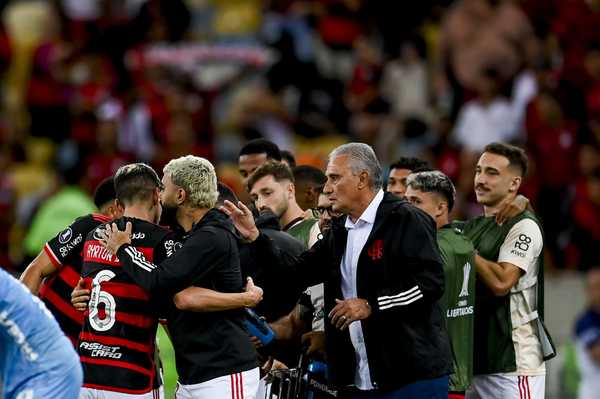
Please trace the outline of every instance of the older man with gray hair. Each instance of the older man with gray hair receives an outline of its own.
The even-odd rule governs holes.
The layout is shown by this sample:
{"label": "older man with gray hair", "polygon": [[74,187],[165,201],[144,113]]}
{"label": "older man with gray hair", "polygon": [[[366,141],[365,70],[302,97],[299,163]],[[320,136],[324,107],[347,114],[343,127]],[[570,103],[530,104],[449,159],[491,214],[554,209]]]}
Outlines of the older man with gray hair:
{"label": "older man with gray hair", "polygon": [[[300,256],[296,266],[299,281],[305,286],[324,282],[326,312],[328,320],[325,324],[327,358],[329,365],[329,383],[343,389],[349,389],[352,398],[447,398],[448,374],[452,371],[450,345],[439,302],[444,289],[444,276],[433,221],[427,214],[391,194],[384,194],[382,187],[382,172],[378,159],[370,146],[360,143],[350,143],[338,147],[330,154],[326,172],[327,180],[323,191],[332,203],[332,210],[346,215],[332,222],[332,227],[311,249]],[[278,249],[256,229],[250,211],[242,204],[226,203],[224,208],[242,235],[266,253],[272,253],[273,263],[277,261]]]}
{"label": "older man with gray hair", "polygon": [[[205,287],[224,293],[242,292],[242,281],[237,240],[233,226],[226,215],[213,208],[218,198],[216,174],[213,165],[203,157],[187,156],[170,161],[165,167],[162,181],[164,188],[161,194],[161,202],[165,208],[176,208],[177,219],[188,235],[182,247],[160,265],[156,265],[141,252],[131,246],[131,224],[123,231],[117,230],[115,225],[108,233],[105,244],[121,261],[125,270],[136,282],[154,296],[173,297],[177,306],[178,298],[177,293],[190,285]],[[256,353],[244,326],[244,314],[242,309],[234,309],[204,313],[197,313],[175,309],[169,309],[168,317],[170,334],[174,344],[179,382],[176,398],[255,398],[258,386],[259,373],[256,358]]]}

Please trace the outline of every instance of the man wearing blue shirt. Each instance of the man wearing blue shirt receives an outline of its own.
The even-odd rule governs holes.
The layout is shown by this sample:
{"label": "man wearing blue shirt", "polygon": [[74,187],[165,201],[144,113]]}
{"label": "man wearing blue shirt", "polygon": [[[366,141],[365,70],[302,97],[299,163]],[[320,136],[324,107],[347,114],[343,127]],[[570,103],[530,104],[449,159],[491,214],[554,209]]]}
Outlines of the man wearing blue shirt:
{"label": "man wearing blue shirt", "polygon": [[41,301],[32,295],[25,286],[5,271],[0,268],[0,378],[2,397],[8,399],[35,399],[42,398],[73,399],[78,397],[82,381],[82,372],[78,357],[71,343],[60,329],[57,323]]}

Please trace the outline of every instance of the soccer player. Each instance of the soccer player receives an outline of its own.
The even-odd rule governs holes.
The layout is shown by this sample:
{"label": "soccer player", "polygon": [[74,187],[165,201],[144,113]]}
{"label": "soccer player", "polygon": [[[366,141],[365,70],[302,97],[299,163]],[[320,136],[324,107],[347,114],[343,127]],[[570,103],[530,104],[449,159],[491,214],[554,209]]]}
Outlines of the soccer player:
{"label": "soccer player", "polygon": [[402,157],[390,166],[390,171],[389,173],[386,191],[396,195],[401,198],[404,197],[406,189],[406,179],[409,174],[417,170],[427,168],[428,166],[427,162],[417,158],[412,158]]}
{"label": "soccer player", "polygon": [[78,397],[82,381],[82,372],[79,360],[69,340],[61,331],[59,326],[42,302],[28,291],[26,287],[0,268],[0,391],[2,398],[13,399],[43,399],[47,398],[66,399],[74,399]]}
{"label": "soccer player", "polygon": [[536,399],[544,397],[545,385],[545,361],[554,355],[554,349],[542,322],[543,312],[543,237],[539,221],[533,213],[526,211],[501,225],[496,224],[495,215],[504,204],[513,201],[527,172],[527,158],[523,150],[517,147],[501,143],[493,143],[486,146],[477,163],[474,180],[475,193],[478,201],[484,208],[484,215],[468,221],[464,227],[464,234],[471,239],[480,256],[476,257],[477,280],[476,297],[477,309],[474,332],[474,377],[472,385],[467,394],[467,398],[499,398],[516,397]]}
{"label": "soccer player", "polygon": [[81,254],[86,236],[98,226],[121,216],[124,210],[116,201],[113,178],[111,177],[100,183],[96,190],[94,197],[94,202],[100,213],[89,214],[79,218],[49,241],[21,275],[20,279],[32,292],[40,297],[56,319],[63,331],[75,346],[83,323],[83,316],[81,312],[76,311],[71,303],[71,293],[76,286],[80,276],[82,261]]}
{"label": "soccer player", "polygon": [[318,199],[327,180],[325,175],[321,169],[308,165],[300,165],[292,169],[294,179],[296,200],[301,209],[305,211],[316,208],[318,204]]}
{"label": "soccer player", "polygon": [[304,244],[306,248],[311,248],[318,239],[320,232],[318,224],[318,219],[314,218],[311,211],[303,211],[296,201],[294,179],[292,172],[286,165],[280,162],[267,162],[256,169],[249,179],[247,188],[252,200],[259,211],[269,208],[278,218],[283,231],[289,234]]}
{"label": "soccer player", "polygon": [[475,293],[475,281],[474,248],[472,243],[460,231],[449,224],[449,213],[453,207],[455,199],[455,189],[451,180],[444,173],[437,171],[428,171],[410,174],[407,178],[407,189],[405,195],[407,200],[430,215],[436,223],[437,229],[437,239],[443,263],[445,275],[445,291],[441,301],[443,310],[446,316],[446,322],[453,347],[454,373],[450,375],[449,390],[449,398],[464,398],[465,393],[471,382],[473,374],[473,337]]}
{"label": "soccer player", "polygon": [[[106,226],[100,225],[86,237],[83,249],[83,262],[81,274],[87,287],[91,287],[91,295],[82,330],[79,336],[78,348],[84,371],[84,387],[80,398],[120,398],[126,394],[130,397],[153,398],[158,394],[159,380],[155,363],[155,337],[161,305],[133,281],[124,271],[118,258],[106,250],[99,242],[103,237]],[[155,171],[145,164],[130,164],[120,168],[114,176],[117,200],[124,205],[124,216],[116,220],[121,226],[128,222],[132,224],[134,233],[132,239],[135,247],[151,260],[161,261],[171,254],[181,245],[170,231],[156,225],[161,215],[160,195],[161,183]],[[144,267],[150,267],[141,262]]]}
{"label": "soccer player", "polygon": [[[126,231],[121,231],[113,223],[106,239],[106,246],[121,259],[124,270],[143,288],[154,295],[169,297],[191,284],[213,288],[223,292],[241,292],[242,284],[236,235],[233,226],[226,215],[213,208],[217,199],[217,181],[213,166],[203,158],[188,156],[170,161],[164,168],[162,201],[165,206],[175,206],[181,225],[189,234],[183,245],[175,254],[158,265],[159,259],[150,260],[136,245],[131,223],[127,223]],[[255,350],[250,341],[243,323],[243,313],[239,310],[199,313],[176,310],[169,314],[169,329],[175,350],[177,368],[180,380],[177,392],[177,398],[223,398],[227,397],[253,399],[256,394],[259,376]]]}
{"label": "soccer player", "polygon": [[244,188],[247,188],[247,181],[257,168],[268,161],[282,161],[282,155],[277,145],[270,141],[263,139],[256,139],[250,141],[244,145],[240,151],[238,163],[240,174],[242,178]]}

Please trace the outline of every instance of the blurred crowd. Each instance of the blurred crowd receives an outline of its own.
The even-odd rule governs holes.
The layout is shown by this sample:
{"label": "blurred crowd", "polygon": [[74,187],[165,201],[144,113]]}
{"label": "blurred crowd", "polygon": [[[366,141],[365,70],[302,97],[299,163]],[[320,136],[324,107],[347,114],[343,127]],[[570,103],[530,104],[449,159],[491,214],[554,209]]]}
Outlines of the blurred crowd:
{"label": "blurred crowd", "polygon": [[522,191],[544,222],[547,267],[585,270],[600,264],[600,252],[593,250],[600,242],[600,29],[600,0],[429,0],[420,2],[343,0],[1,0],[0,68],[2,89],[0,127],[0,265],[19,270],[51,235],[94,206],[88,197],[94,187],[124,164],[138,159],[160,169],[170,159],[191,153],[212,160],[222,180],[245,195],[236,169],[239,150],[247,140],[263,137],[294,153],[298,163],[323,167],[324,156],[337,144],[351,140],[370,143],[387,166],[402,156],[420,157],[453,178],[460,195],[453,217],[469,217],[481,212],[472,194],[473,164],[486,143],[497,141],[517,143],[526,147],[533,168]]}

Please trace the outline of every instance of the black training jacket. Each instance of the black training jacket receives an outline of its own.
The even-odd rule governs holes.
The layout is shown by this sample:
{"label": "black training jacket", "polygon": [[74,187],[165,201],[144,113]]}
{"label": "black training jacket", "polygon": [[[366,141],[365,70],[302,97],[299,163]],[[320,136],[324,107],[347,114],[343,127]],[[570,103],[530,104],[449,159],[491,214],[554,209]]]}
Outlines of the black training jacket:
{"label": "black training jacket", "polygon": [[[358,297],[368,300],[373,312],[367,319],[361,321],[372,381],[376,388],[385,391],[399,388],[407,384],[450,374],[452,369],[450,344],[443,315],[438,301],[444,290],[444,275],[436,239],[436,230],[433,220],[422,211],[388,193],[379,206],[372,231],[359,257],[357,269],[357,291]],[[325,315],[329,313],[335,305],[335,299],[343,299],[341,288],[341,263],[347,240],[347,231],[344,226],[345,217],[335,221],[322,239],[297,259],[296,268],[297,277],[305,287],[324,281]],[[356,366],[355,354],[348,331],[337,330],[326,317],[326,352],[329,365],[329,383],[341,388],[353,385]],[[262,233],[254,243],[260,250],[273,256],[272,262],[277,262],[278,250],[275,244]]]}
{"label": "black training jacket", "polygon": [[[128,244],[123,246],[117,251],[124,268],[136,282],[154,295],[159,295],[171,303],[174,294],[191,285],[203,287],[226,293],[241,292],[243,287],[239,261],[238,245],[233,226],[226,215],[212,208],[192,229],[182,247],[166,260],[159,265],[152,264],[143,258],[143,254]],[[214,378],[257,368],[256,353],[243,324],[244,314],[242,310],[235,310],[203,313],[174,310],[168,316],[168,326],[175,350],[177,369],[180,382],[187,385],[201,383]]]}

